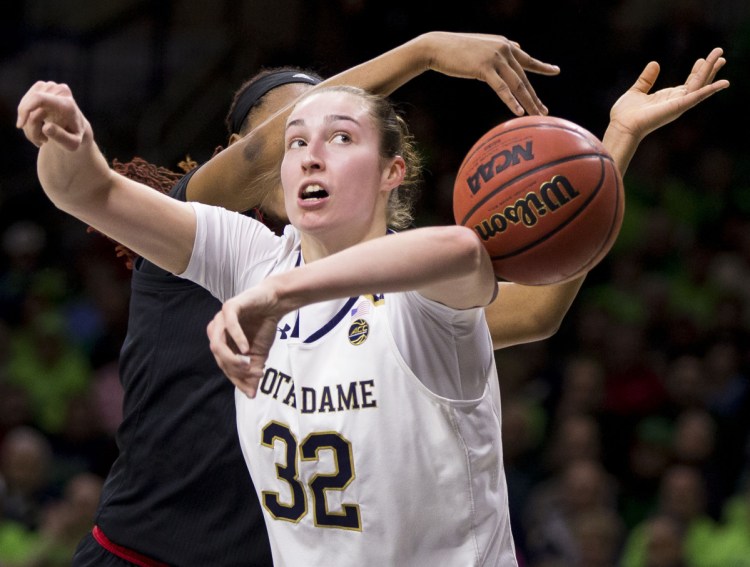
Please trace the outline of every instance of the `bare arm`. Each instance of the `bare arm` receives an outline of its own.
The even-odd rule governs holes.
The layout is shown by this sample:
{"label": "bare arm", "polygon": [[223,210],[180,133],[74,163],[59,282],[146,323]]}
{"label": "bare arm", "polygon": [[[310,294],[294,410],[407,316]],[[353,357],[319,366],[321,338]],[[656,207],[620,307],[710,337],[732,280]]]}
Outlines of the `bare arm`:
{"label": "bare arm", "polygon": [[81,220],[166,269],[176,273],[184,271],[191,255],[195,232],[195,217],[191,206],[177,201],[113,172],[95,142],[91,126],[77,105],[67,85],[50,82],[36,82],[24,96],[19,104],[17,126],[23,129],[27,138],[39,148],[37,165],[39,178],[45,192],[57,207]]}
{"label": "bare arm", "polygon": [[[603,143],[614,159],[621,173],[624,174],[640,142],[651,132],[675,120],[686,111],[729,85],[727,80],[714,81],[715,76],[725,63],[721,49],[716,48],[704,59],[698,59],[684,84],[650,93],[659,73],[659,64],[653,61],[648,64],[632,87],[617,100],[610,111],[610,122],[603,138]],[[497,299],[485,310],[496,349],[547,338],[556,332],[584,281],[584,277],[558,285],[533,287],[514,284],[501,284]]]}
{"label": "bare arm", "polygon": [[[482,80],[488,84],[515,114],[546,114],[547,110],[537,96],[526,74],[526,71],[546,75],[556,75],[560,69],[531,57],[515,43],[500,35],[428,32],[377,57],[341,73],[325,81],[320,85],[349,84],[361,87],[369,91],[388,95],[412,79],[430,69],[454,77]],[[278,178],[275,173],[283,156],[283,127],[292,105],[291,103],[244,138],[230,146],[196,172],[190,180],[187,189],[187,199],[222,206],[231,210],[243,211],[260,206],[278,186]]]}
{"label": "bare arm", "polygon": [[547,114],[547,109],[536,94],[526,74],[530,72],[545,75],[557,75],[560,68],[535,59],[522,50],[518,44],[498,35],[468,33],[428,32],[368,62],[361,64],[330,79],[330,84],[353,84],[370,91],[388,95],[425,71],[432,70],[451,77],[481,80],[490,87],[514,114]]}
{"label": "bare arm", "polygon": [[[212,351],[219,365],[234,384],[249,396],[253,397],[275,335],[278,321],[285,314],[304,305],[337,298],[371,293],[418,290],[425,296],[453,307],[462,308],[485,305],[491,300],[496,287],[490,259],[476,235],[469,229],[457,226],[415,229],[370,240],[288,272],[273,276],[227,301],[208,328]],[[244,357],[238,357],[228,343],[227,336],[231,338]]]}

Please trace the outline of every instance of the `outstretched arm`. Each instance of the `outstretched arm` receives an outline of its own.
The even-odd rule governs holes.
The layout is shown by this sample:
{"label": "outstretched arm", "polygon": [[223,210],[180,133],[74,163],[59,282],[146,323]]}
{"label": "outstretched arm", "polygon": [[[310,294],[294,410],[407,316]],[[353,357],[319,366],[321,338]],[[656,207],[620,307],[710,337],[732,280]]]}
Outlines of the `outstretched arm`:
{"label": "outstretched arm", "polygon": [[514,114],[547,114],[547,109],[536,94],[526,72],[544,75],[558,75],[559,68],[534,58],[520,48],[519,44],[499,35],[470,33],[428,32],[368,62],[361,64],[330,79],[331,83],[353,84],[373,92],[388,95],[425,71],[432,70],[448,76],[483,81],[492,89]]}
{"label": "outstretched arm", "polygon": [[[683,85],[666,88],[650,93],[661,71],[657,62],[649,62],[635,83],[616,101],[611,110],[609,124],[603,138],[603,143],[614,159],[621,173],[624,174],[640,142],[651,132],[675,120],[686,111],[729,85],[727,80],[715,80],[716,75],[726,62],[721,48],[713,49],[706,59],[698,59]],[[526,286],[502,283],[497,299],[485,310],[495,349],[547,338],[556,332],[579,290],[585,276],[565,283],[549,286]]]}
{"label": "outstretched arm", "polygon": [[338,298],[372,293],[417,290],[426,297],[455,308],[466,308],[487,305],[496,290],[495,279],[488,254],[473,231],[462,226],[447,226],[415,229],[370,240],[284,273],[272,276],[224,303],[222,309],[209,324],[208,333],[212,351],[219,365],[232,382],[250,397],[254,396],[269,351],[276,335],[277,323],[284,314],[308,304]]}
{"label": "outstretched arm", "polygon": [[[372,92],[388,95],[412,79],[431,69],[449,76],[481,80],[489,85],[514,114],[546,114],[547,110],[536,94],[526,74],[556,75],[560,72],[557,67],[540,61],[527,54],[518,44],[498,35],[439,32],[428,32],[377,57],[341,73],[323,82],[320,86],[339,84],[351,84]],[[283,156],[283,126],[293,104],[290,104],[249,134],[223,151],[194,174],[187,186],[187,199],[222,206],[231,210],[243,211],[260,206],[278,187],[278,166]]]}
{"label": "outstretched arm", "polygon": [[37,165],[39,178],[44,190],[56,206],[165,268],[177,274],[185,270],[191,254],[195,233],[195,217],[191,206],[173,199],[112,171],[95,142],[91,126],[77,105],[67,85],[41,81],[34,84],[23,97],[18,108],[17,127],[22,128],[27,138],[39,148]]}

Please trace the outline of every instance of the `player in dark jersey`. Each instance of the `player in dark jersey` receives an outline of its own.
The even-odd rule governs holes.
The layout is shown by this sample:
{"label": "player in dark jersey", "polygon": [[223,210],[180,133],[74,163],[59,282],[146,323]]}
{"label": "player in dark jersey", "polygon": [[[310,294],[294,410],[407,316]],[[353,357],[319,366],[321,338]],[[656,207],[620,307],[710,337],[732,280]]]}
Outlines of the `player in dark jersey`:
{"label": "player in dark jersey", "polygon": [[[234,387],[219,370],[208,347],[205,327],[221,306],[215,298],[198,285],[174,276],[119,246],[133,267],[128,332],[120,357],[120,376],[125,393],[122,423],[116,435],[120,453],[106,481],[93,532],[81,542],[73,563],[76,567],[138,565],[262,566],[271,564],[270,548],[258,502],[238,443],[234,407]],[[238,166],[211,170],[210,166],[193,169],[183,176],[138,160],[126,163],[113,162],[115,170],[164,192],[174,183],[169,195],[180,200],[198,200],[242,211],[261,207],[272,218],[282,214],[274,198],[278,181],[272,169],[282,155],[268,155],[267,147],[251,147],[241,142],[243,136],[319,81],[319,77],[297,68],[264,70],[237,91],[227,121],[231,137],[222,158],[237,160]],[[430,33],[332,79],[387,93],[429,68],[451,75],[486,80],[515,114],[547,112],[529,85],[523,70],[555,75],[556,68],[529,57],[515,45],[499,36]],[[226,193],[205,192],[206,179],[222,174]],[[284,117],[277,118],[279,142]],[[241,172],[226,177],[226,171]]]}

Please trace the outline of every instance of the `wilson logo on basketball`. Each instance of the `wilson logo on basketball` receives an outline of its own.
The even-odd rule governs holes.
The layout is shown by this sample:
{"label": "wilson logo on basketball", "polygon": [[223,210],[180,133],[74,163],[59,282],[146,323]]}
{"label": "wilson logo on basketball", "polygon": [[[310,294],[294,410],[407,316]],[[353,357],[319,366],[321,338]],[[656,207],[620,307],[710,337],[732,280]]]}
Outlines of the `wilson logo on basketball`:
{"label": "wilson logo on basketball", "polygon": [[525,198],[519,199],[512,205],[484,220],[474,228],[478,235],[485,241],[506,230],[509,223],[522,225],[529,228],[537,224],[539,217],[546,215],[548,212],[553,213],[581,195],[564,175],[556,175],[553,179],[542,184],[537,192],[529,192]]}
{"label": "wilson logo on basketball", "polygon": [[453,193],[453,212],[456,223],[473,230],[490,256],[495,274],[499,279],[526,285],[545,285],[569,281],[591,270],[610,250],[621,227],[624,208],[624,193],[621,175],[611,155],[596,136],[575,123],[558,117],[533,115],[518,117],[499,124],[487,131],[471,148],[462,162],[455,179]]}
{"label": "wilson logo on basketball", "polygon": [[489,161],[478,165],[475,173],[467,178],[467,184],[472,194],[476,195],[481,188],[482,183],[488,182],[497,174],[511,166],[519,164],[522,160],[529,161],[534,159],[533,150],[533,141],[527,141],[525,147],[519,145],[515,145],[510,149],[505,149],[498,153],[493,155]]}

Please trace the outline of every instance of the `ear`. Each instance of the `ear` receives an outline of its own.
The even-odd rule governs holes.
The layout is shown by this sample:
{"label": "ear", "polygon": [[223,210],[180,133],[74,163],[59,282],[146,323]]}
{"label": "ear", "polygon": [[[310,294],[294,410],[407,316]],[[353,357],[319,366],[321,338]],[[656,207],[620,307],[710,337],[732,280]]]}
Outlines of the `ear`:
{"label": "ear", "polygon": [[236,142],[242,138],[242,136],[236,133],[232,133],[229,138],[228,141],[228,145],[231,145]]}
{"label": "ear", "polygon": [[405,170],[406,166],[405,161],[402,156],[397,156],[391,159],[389,165],[383,170],[382,181],[381,185],[384,190],[389,192],[401,185],[405,176]]}

